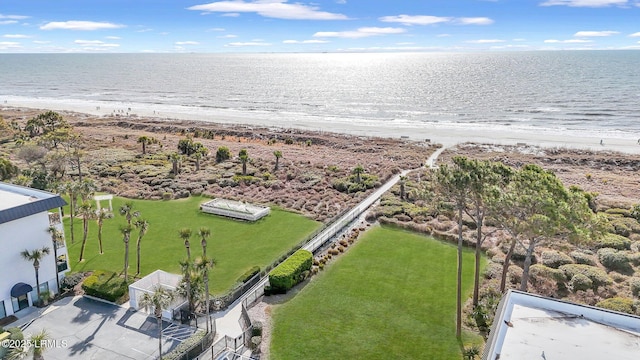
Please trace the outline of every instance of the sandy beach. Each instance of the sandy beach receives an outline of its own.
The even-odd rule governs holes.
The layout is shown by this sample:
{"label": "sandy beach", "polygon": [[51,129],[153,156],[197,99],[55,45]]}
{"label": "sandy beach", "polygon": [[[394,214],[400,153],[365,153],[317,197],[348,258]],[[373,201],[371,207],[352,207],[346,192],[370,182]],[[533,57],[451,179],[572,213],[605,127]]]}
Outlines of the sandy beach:
{"label": "sandy beach", "polygon": [[367,136],[387,138],[403,138],[419,141],[428,140],[433,143],[440,143],[447,147],[466,142],[507,145],[528,145],[546,147],[577,149],[586,149],[594,151],[614,151],[632,154],[640,154],[639,135],[633,133],[613,132],[592,133],[573,131],[536,128],[528,128],[504,125],[499,127],[482,124],[451,124],[428,122],[417,125],[401,121],[388,122],[344,119],[331,119],[329,128],[315,120],[288,114],[281,114],[277,118],[273,113],[263,114],[259,112],[251,113],[244,113],[221,109],[205,109],[166,105],[92,102],[73,102],[69,100],[61,100],[26,98],[15,97],[3,102],[5,107],[40,109],[49,109],[57,111],[70,111],[97,116],[117,116],[132,119],[140,117],[162,120],[191,120],[227,124],[275,128],[293,128],[303,130],[339,133],[361,136]]}

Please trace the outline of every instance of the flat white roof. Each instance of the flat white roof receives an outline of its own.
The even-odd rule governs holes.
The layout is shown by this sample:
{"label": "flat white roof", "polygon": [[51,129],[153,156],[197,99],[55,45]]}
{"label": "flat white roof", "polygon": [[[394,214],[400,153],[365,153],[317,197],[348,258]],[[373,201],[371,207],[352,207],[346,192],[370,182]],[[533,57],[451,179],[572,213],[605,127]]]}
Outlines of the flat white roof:
{"label": "flat white roof", "polygon": [[576,304],[519,292],[510,291],[503,300],[495,319],[494,328],[486,347],[483,359],[493,360],[500,359],[540,359],[547,360],[564,359],[597,360],[606,359],[640,359],[640,318],[634,316],[588,306]]}
{"label": "flat white roof", "polygon": [[4,210],[9,209],[16,207],[20,205],[26,204],[38,199],[34,197],[6,190],[0,189],[0,210]]}

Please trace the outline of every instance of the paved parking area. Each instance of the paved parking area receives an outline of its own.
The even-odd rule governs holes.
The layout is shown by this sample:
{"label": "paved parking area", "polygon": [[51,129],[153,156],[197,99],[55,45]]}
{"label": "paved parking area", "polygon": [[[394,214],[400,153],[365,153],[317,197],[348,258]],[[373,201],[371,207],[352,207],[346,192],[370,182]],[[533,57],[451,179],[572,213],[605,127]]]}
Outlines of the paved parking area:
{"label": "paved parking area", "polygon": [[[33,320],[24,331],[25,335],[37,333],[44,329],[57,346],[47,349],[44,353],[44,357],[49,360],[80,359],[158,359],[158,329],[156,319],[142,312],[131,311],[126,308],[78,296],[71,298],[65,298],[51,305],[43,311],[38,311],[19,321],[20,325]],[[163,352],[164,354],[192,335],[195,329],[163,321]]]}

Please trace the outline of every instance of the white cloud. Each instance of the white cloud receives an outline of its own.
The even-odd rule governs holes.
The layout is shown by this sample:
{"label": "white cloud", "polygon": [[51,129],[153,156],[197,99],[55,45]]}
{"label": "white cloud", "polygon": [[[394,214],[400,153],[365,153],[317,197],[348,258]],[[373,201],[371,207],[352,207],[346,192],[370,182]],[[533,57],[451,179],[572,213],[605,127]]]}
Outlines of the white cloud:
{"label": "white cloud", "polygon": [[42,45],[46,44],[50,44],[52,42],[50,41],[44,41],[34,40],[33,43],[36,44]]}
{"label": "white cloud", "polygon": [[474,40],[466,41],[467,43],[480,44],[500,43],[505,42],[505,40],[495,39],[481,39],[479,40]]}
{"label": "white cloud", "polygon": [[63,22],[50,22],[40,27],[41,30],[55,30],[60,29],[67,30],[90,31],[96,30],[111,29],[115,29],[124,27],[124,25],[117,24],[105,22],[81,21],[67,21]]}
{"label": "white cloud", "polygon": [[121,38],[122,37],[114,36],[107,36],[104,38],[111,40],[120,40]]}
{"label": "white cloud", "polygon": [[350,38],[354,39],[375,36],[391,34],[398,34],[406,32],[406,29],[400,28],[386,27],[382,28],[378,27],[364,27],[353,31],[329,32],[316,32],[312,37],[329,37],[346,38]]}
{"label": "white cloud", "polygon": [[0,50],[18,49],[23,47],[21,45],[19,42],[4,42],[0,41]]}
{"label": "white cloud", "polygon": [[209,31],[222,32],[226,30],[223,28],[213,28],[206,30]]}
{"label": "white cloud", "polygon": [[[121,46],[119,44],[107,43],[104,42],[99,40],[75,40],[74,43],[78,45],[85,46],[92,46],[98,48],[104,48],[117,47]],[[94,49],[96,48],[92,48],[90,49]]]}
{"label": "white cloud", "polygon": [[450,17],[441,17],[425,15],[406,15],[402,15],[394,16],[385,16],[378,19],[383,22],[387,22],[400,23],[404,25],[429,25],[449,22],[453,19]]}
{"label": "white cloud", "polygon": [[13,20],[2,20],[1,22],[0,20],[0,25],[8,25],[17,23],[19,21]]}
{"label": "white cloud", "polygon": [[640,37],[640,32],[638,32],[628,35],[630,37]]}
{"label": "white cloud", "polygon": [[415,43],[411,42],[399,42],[397,43],[396,44],[396,45],[401,46],[415,45]]}
{"label": "white cloud", "polygon": [[240,13],[225,13],[220,16],[227,17],[239,17],[240,15]]}
{"label": "white cloud", "polygon": [[605,37],[617,34],[619,34],[619,32],[615,31],[579,31],[574,34],[575,37]]}
{"label": "white cloud", "polygon": [[456,18],[455,23],[463,25],[489,25],[495,23],[492,19],[484,17],[474,17],[470,18]]}
{"label": "white cloud", "polygon": [[404,15],[390,16],[386,16],[379,18],[380,21],[387,22],[400,23],[407,26],[416,25],[430,25],[452,23],[462,25],[489,25],[495,23],[492,19],[484,17],[463,17],[459,18],[449,17],[444,17],[425,15]]}
{"label": "white cloud", "polygon": [[591,40],[579,39],[560,40],[554,39],[547,39],[549,40],[544,40],[544,43],[589,43],[593,42]]}
{"label": "white cloud", "polygon": [[22,34],[6,34],[1,37],[8,38],[19,39],[26,38],[30,38],[31,36],[26,35]]}
{"label": "white cloud", "polygon": [[548,0],[540,4],[540,6],[558,6],[581,7],[594,7],[623,6],[627,4],[629,0]]}
{"label": "white cloud", "polygon": [[176,44],[174,45],[199,45],[200,43],[196,41],[179,41],[174,43]]}
{"label": "white cloud", "polygon": [[29,18],[29,16],[15,15],[8,15],[0,14],[0,19],[20,20],[21,20]]}
{"label": "white cloud", "polygon": [[526,39],[522,38],[515,38],[511,40],[518,42],[522,41],[526,41]]}
{"label": "white cloud", "polygon": [[442,33],[444,34],[439,34],[435,36],[437,37],[451,37],[451,34]]}
{"label": "white cloud", "polygon": [[221,1],[187,7],[188,10],[195,10],[202,11],[206,13],[216,12],[227,13],[255,13],[264,17],[282,19],[311,20],[344,20],[349,18],[342,14],[320,11],[318,6],[310,5],[306,5],[299,3],[290,4],[285,0],[259,0],[246,2],[242,0],[237,0],[233,1]]}
{"label": "white cloud", "polygon": [[228,35],[217,36],[217,38],[236,38],[237,36],[238,35],[230,34],[226,34]]}
{"label": "white cloud", "polygon": [[259,46],[269,46],[273,45],[271,43],[259,42],[234,42],[226,45],[224,46],[235,47],[240,47]]}
{"label": "white cloud", "polygon": [[329,41],[325,40],[313,39],[311,40],[301,40],[303,41],[295,40],[284,40],[283,43],[286,44],[318,44],[329,43]]}

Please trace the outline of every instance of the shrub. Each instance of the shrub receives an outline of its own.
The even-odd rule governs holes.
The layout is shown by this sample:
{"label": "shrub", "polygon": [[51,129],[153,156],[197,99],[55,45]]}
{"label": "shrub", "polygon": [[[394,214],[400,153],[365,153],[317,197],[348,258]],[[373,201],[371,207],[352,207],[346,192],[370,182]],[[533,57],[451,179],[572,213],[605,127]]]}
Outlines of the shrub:
{"label": "shrub", "polygon": [[197,330],[192,336],[187,339],[183,341],[177,346],[169,353],[161,357],[166,360],[175,360],[182,359],[185,354],[183,353],[188,352],[187,358],[195,358],[201,351],[201,347],[196,345],[202,341],[206,334],[206,332],[201,330]]}
{"label": "shrub", "polygon": [[252,324],[253,328],[252,329],[252,336],[262,336],[263,330],[263,323],[260,321],[256,321],[252,322]]}
{"label": "shrub", "polygon": [[571,258],[578,264],[582,264],[594,266],[596,264],[595,260],[592,255],[589,254],[582,251],[572,251],[570,254]]}
{"label": "shrub", "polygon": [[608,233],[603,237],[596,242],[595,246],[597,249],[604,248],[611,248],[619,250],[626,250],[630,249],[631,244],[631,240],[625,237],[616,234]]}
{"label": "shrub", "polygon": [[616,216],[609,218],[609,223],[611,227],[610,231],[616,234],[627,237],[634,233],[640,233],[640,225],[636,219],[626,217]]}
{"label": "shrub", "polygon": [[248,270],[242,275],[238,278],[237,282],[242,283],[246,282],[249,280],[254,276],[260,272],[260,267],[258,266],[254,266]]}
{"label": "shrub", "polygon": [[61,284],[62,291],[63,290],[71,289],[73,288],[77,285],[83,280],[85,276],[84,273],[70,273],[72,274],[68,274],[62,279]]}
{"label": "shrub", "polygon": [[88,296],[89,295],[94,296],[108,301],[115,302],[126,294],[128,290],[128,285],[126,281],[113,272],[104,270],[95,270],[91,276],[87,277],[82,284],[82,288]]}
{"label": "shrub", "polygon": [[217,149],[216,156],[216,162],[220,163],[226,160],[230,159],[231,155],[229,148],[224,146],[222,146]]}
{"label": "shrub", "polygon": [[571,279],[577,274],[581,274],[587,276],[593,283],[594,289],[597,289],[597,287],[612,284],[612,280],[602,269],[592,266],[580,264],[568,264],[560,267],[560,270],[562,270],[567,278]]}
{"label": "shrub", "polygon": [[542,278],[551,279],[559,283],[565,283],[566,279],[565,273],[561,270],[553,268],[540,264],[535,264],[530,266],[530,275],[533,281],[537,281]]}
{"label": "shrub", "polygon": [[632,272],[632,269],[629,263],[629,259],[625,253],[609,248],[603,248],[598,251],[598,258],[602,265],[608,269],[624,273]]}
{"label": "shrub", "polygon": [[630,286],[631,293],[635,296],[637,297],[640,296],[640,278],[636,277],[632,277],[629,282]]}
{"label": "shrub", "polygon": [[598,302],[595,306],[615,311],[631,314],[635,314],[636,307],[632,299],[619,297],[614,297]]}
{"label": "shrub", "polygon": [[617,208],[611,208],[604,211],[606,212],[604,213],[608,214],[621,215],[625,217],[629,217],[631,216],[631,212],[627,209]]}
{"label": "shrub", "polygon": [[313,257],[312,253],[306,250],[300,249],[294,253],[294,254],[271,271],[269,275],[269,280],[272,290],[281,290],[285,292],[301,281],[303,272],[307,271],[311,269]]}
{"label": "shrub", "polygon": [[578,273],[572,277],[569,283],[569,285],[570,289],[574,292],[581,291],[579,290],[585,291],[592,288],[593,286],[593,281],[585,275]]}
{"label": "shrub", "polygon": [[552,250],[543,252],[541,257],[543,265],[556,269],[563,265],[574,263],[573,262],[572,258],[565,254],[557,251]]}

